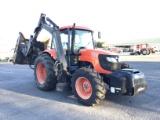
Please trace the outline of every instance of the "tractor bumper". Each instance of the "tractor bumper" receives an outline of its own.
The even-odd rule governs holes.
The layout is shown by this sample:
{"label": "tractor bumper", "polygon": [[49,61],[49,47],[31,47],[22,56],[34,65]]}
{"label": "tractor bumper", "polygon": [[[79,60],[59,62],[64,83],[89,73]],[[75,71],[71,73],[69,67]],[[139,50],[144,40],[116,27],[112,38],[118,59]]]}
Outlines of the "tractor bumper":
{"label": "tractor bumper", "polygon": [[110,75],[110,86],[109,84],[110,92],[112,93],[120,95],[127,95],[131,96],[136,95],[142,93],[147,90],[147,85],[146,81],[145,76],[141,71],[134,69],[124,69],[116,71],[111,74]]}

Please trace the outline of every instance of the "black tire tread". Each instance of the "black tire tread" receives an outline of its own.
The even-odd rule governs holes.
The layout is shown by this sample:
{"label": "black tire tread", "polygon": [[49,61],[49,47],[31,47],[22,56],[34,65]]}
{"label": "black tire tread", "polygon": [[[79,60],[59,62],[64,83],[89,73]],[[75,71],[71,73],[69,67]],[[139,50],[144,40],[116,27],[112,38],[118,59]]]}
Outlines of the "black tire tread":
{"label": "black tire tread", "polygon": [[[35,65],[34,74],[36,83],[39,89],[46,91],[49,91],[53,90],[56,86],[57,82],[57,77],[54,70],[53,69],[54,62],[53,58],[48,54],[44,53],[38,57],[37,58],[35,61]],[[39,63],[37,62],[42,62],[44,65],[46,69],[47,75],[45,83],[43,85],[38,82],[36,74],[36,65]]]}
{"label": "black tire tread", "polygon": [[[72,78],[71,81],[71,85],[73,94],[77,97],[78,101],[83,104],[89,106],[93,106],[97,104],[99,104],[99,102],[105,98],[106,91],[105,86],[105,85],[99,74],[93,70],[88,68],[81,68],[79,69],[74,73]],[[93,88],[91,89],[95,89],[95,93],[92,93],[91,97],[89,99],[85,100],[81,98],[78,95],[75,88],[75,83],[79,75],[83,75],[90,76],[91,79],[92,77],[92,80],[95,85],[91,87]]]}

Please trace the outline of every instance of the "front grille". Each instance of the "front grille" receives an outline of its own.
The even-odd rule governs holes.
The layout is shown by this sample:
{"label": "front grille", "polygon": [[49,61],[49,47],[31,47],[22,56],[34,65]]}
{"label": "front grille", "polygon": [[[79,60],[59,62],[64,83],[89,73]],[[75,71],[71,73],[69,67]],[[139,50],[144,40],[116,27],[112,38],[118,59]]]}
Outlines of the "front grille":
{"label": "front grille", "polygon": [[118,59],[117,59],[117,63],[111,62],[106,59],[106,57],[116,58],[114,59],[118,58],[119,57],[116,55],[105,55],[101,54],[98,56],[100,65],[103,69],[111,71],[120,70],[121,68],[121,64],[122,63],[118,62]]}

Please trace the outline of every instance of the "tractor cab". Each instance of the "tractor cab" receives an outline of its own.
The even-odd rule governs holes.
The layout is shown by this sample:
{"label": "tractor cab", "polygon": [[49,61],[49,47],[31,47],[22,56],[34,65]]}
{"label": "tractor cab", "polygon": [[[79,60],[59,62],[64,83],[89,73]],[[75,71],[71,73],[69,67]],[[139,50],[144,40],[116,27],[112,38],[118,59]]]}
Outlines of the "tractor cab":
{"label": "tractor cab", "polygon": [[72,66],[78,65],[79,61],[78,63],[78,56],[80,56],[79,51],[81,49],[94,49],[94,45],[93,32],[91,29],[85,27],[77,26],[76,25],[73,29],[73,26],[64,26],[66,27],[61,27],[60,30],[61,41],[64,53],[64,54],[70,62],[69,64]]}
{"label": "tractor cab", "polygon": [[[63,44],[63,43],[67,43],[66,44],[71,47],[69,48],[72,49],[74,50],[70,52],[77,53],[80,48],[94,49],[93,33],[93,31],[88,28],[83,27],[79,26],[75,26],[74,30],[75,29],[74,33],[73,34],[73,30],[72,26],[68,26],[60,28],[61,42],[62,42],[64,50],[65,48],[66,50],[66,46],[68,50],[68,47]],[[71,44],[69,45],[68,44],[69,42]],[[73,41],[74,38],[74,43]],[[72,41],[69,41],[70,40]]]}

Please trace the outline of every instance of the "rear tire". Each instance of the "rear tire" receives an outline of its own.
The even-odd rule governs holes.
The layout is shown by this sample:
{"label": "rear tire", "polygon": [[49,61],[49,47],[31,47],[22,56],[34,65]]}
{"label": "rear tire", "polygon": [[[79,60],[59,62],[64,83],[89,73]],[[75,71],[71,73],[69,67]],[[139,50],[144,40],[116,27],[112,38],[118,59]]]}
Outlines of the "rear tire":
{"label": "rear tire", "polygon": [[81,68],[79,69],[74,73],[72,78],[71,80],[72,84],[71,82],[72,91],[77,98],[79,102],[85,105],[90,106],[94,106],[95,104],[99,104],[99,102],[105,98],[106,88],[105,90],[105,85],[103,81],[98,73],[93,71],[92,69],[86,68]]}
{"label": "rear tire", "polygon": [[35,65],[34,72],[36,84],[38,88],[45,91],[49,91],[53,90],[56,86],[57,82],[57,77],[54,70],[53,69],[54,61],[52,57],[50,55],[46,54],[43,54],[38,57],[37,58],[35,61],[34,67]]}

